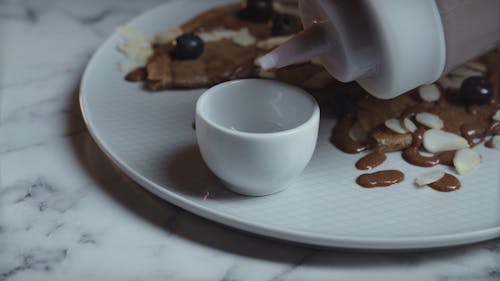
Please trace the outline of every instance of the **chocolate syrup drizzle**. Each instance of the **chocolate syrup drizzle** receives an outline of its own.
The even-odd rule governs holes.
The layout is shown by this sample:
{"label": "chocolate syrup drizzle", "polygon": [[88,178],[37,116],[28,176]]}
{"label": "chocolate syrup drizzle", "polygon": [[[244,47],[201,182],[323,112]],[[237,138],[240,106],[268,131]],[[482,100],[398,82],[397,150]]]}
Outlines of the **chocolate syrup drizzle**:
{"label": "chocolate syrup drizzle", "polygon": [[384,152],[380,151],[375,151],[363,157],[356,162],[356,165],[357,169],[362,170],[369,170],[374,168],[382,164],[386,159],[387,158]]}
{"label": "chocolate syrup drizzle", "polygon": [[343,118],[339,120],[333,130],[332,135],[331,141],[332,141],[334,145],[344,152],[351,154],[355,154],[366,150],[372,147],[369,142],[363,142],[357,141],[351,138],[350,131],[356,120],[352,115]]}
{"label": "chocolate syrup drizzle", "polygon": [[[440,164],[453,166],[453,160],[456,150],[442,152],[431,156],[423,156],[420,151],[423,140],[423,135],[426,130],[424,127],[419,127],[412,135],[412,145],[404,150],[402,154],[404,159],[410,164],[422,167],[431,167]],[[349,115],[339,120],[333,131],[331,140],[336,147],[347,153],[353,154],[361,152],[371,148],[371,142],[361,142],[353,140],[349,135],[350,131],[356,120],[353,115]],[[385,170],[369,174],[363,174],[358,177],[356,181],[359,185],[367,188],[378,187],[383,187],[398,183],[404,180],[404,175],[401,171],[395,170]],[[471,124],[464,124],[460,129],[462,135],[472,147],[484,142],[487,136],[500,133],[500,122],[495,121],[485,130],[479,126]],[[377,150],[363,157],[356,162],[356,167],[361,170],[368,170],[381,165],[386,159],[385,152]],[[446,192],[454,191],[459,189],[461,185],[459,180],[451,174],[446,174],[442,179],[428,185],[436,190]],[[399,120],[410,118],[417,113],[426,111],[432,108],[435,104],[427,102],[422,102],[404,111]],[[468,109],[471,114],[477,114],[477,107],[472,106]],[[488,147],[493,147],[492,138],[484,144]],[[446,102],[442,96],[438,103]]]}
{"label": "chocolate syrup drizzle", "polygon": [[428,185],[432,188],[438,191],[445,192],[449,192],[458,190],[461,186],[461,184],[459,180],[454,176],[447,173],[445,173],[445,174],[442,178],[437,181],[430,184]]}
{"label": "chocolate syrup drizzle", "polygon": [[369,174],[362,174],[357,178],[356,182],[363,187],[368,188],[381,187],[385,187],[402,182],[405,177],[401,171],[397,170],[384,170],[373,173]]}

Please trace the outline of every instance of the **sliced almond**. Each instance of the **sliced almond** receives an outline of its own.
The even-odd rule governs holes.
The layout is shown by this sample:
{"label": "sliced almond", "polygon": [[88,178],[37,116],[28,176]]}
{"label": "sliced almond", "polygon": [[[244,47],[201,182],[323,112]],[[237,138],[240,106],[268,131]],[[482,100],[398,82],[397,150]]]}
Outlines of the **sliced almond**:
{"label": "sliced almond", "polygon": [[443,128],[443,122],[440,117],[434,114],[426,112],[424,112],[416,114],[415,118],[417,122],[430,128],[435,129],[439,129]]}
{"label": "sliced almond", "polygon": [[420,175],[416,178],[415,182],[418,186],[422,186],[430,184],[437,181],[442,178],[445,174],[446,173],[442,170],[437,170],[435,171],[431,171]]}
{"label": "sliced almond", "polygon": [[412,133],[416,131],[417,130],[417,126],[408,118],[404,118],[403,123],[404,128],[410,132],[412,132]]}
{"label": "sliced almond", "polygon": [[418,88],[418,92],[422,100],[429,102],[433,102],[439,100],[439,99],[441,95],[439,88],[434,84],[429,84],[431,85],[424,85]]}
{"label": "sliced almond", "polygon": [[440,130],[436,129],[429,129],[424,133],[423,138],[423,145],[428,152],[435,153],[445,151],[455,150],[470,147],[466,139],[458,135]]}
{"label": "sliced almond", "polygon": [[469,148],[464,148],[459,150],[455,153],[455,155],[453,161],[454,165],[456,169],[459,174],[465,174],[470,172],[471,171],[479,164],[480,160],[480,155],[475,151]]}
{"label": "sliced almond", "polygon": [[495,121],[500,121],[500,109],[497,109],[496,113],[492,116],[492,119]]}
{"label": "sliced almond", "polygon": [[395,132],[401,134],[406,134],[408,131],[404,128],[401,126],[401,122],[397,119],[393,119],[387,119],[384,124],[385,124],[386,127]]}

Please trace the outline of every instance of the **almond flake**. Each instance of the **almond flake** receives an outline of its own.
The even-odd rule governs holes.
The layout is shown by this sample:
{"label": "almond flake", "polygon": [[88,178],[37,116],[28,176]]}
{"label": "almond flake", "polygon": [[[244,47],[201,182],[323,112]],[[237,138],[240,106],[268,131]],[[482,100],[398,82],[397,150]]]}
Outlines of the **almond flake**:
{"label": "almond flake", "polygon": [[434,84],[429,84],[431,85],[424,85],[418,88],[418,92],[422,100],[429,102],[433,102],[438,101],[441,95],[439,88]]}
{"label": "almond flake", "polygon": [[443,128],[443,122],[440,117],[434,114],[426,112],[424,112],[416,114],[415,118],[417,122],[430,128],[435,129],[439,129]]}
{"label": "almond flake", "polygon": [[466,139],[458,135],[440,130],[436,129],[428,129],[423,135],[423,145],[428,152],[435,153],[445,151],[455,150],[470,147]]}
{"label": "almond flake", "polygon": [[500,109],[497,109],[496,112],[492,117],[492,119],[495,121],[499,121],[500,123]]}
{"label": "almond flake", "polygon": [[408,118],[404,118],[403,122],[404,128],[410,132],[412,132],[412,133],[416,131],[417,130],[417,126]]}
{"label": "almond flake", "polygon": [[402,134],[406,134],[407,132],[407,130],[401,126],[401,122],[397,119],[393,119],[387,119],[384,124],[385,124],[386,127],[397,133]]}
{"label": "almond flake", "polygon": [[446,173],[442,170],[437,170],[435,171],[431,171],[420,175],[416,178],[415,182],[418,186],[422,186],[430,184],[437,181],[442,178],[445,174]]}
{"label": "almond flake", "polygon": [[480,160],[480,155],[476,152],[473,150],[469,148],[463,148],[465,149],[461,149],[456,152],[453,161],[454,165],[456,169],[459,174],[465,174],[470,172],[471,171],[479,164]]}

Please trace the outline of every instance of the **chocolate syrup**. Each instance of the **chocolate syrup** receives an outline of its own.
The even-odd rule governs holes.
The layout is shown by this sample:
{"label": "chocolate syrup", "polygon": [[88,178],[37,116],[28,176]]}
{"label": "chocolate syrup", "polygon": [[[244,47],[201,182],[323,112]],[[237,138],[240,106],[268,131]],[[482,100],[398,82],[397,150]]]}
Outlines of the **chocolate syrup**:
{"label": "chocolate syrup", "polygon": [[444,152],[431,156],[422,156],[419,149],[422,145],[423,139],[423,135],[427,129],[423,127],[419,127],[413,134],[413,142],[411,147],[405,149],[402,154],[403,158],[409,163],[417,166],[424,167],[431,167],[440,164],[448,165],[453,166],[453,158],[456,151],[448,151]]}
{"label": "chocolate syrup", "polygon": [[460,131],[463,137],[467,140],[468,144],[472,147],[476,145],[481,142],[483,141],[481,139],[478,143],[474,143],[474,139],[479,138],[483,138],[483,133],[481,128],[476,126],[473,124],[465,124],[460,127]]}
{"label": "chocolate syrup", "polygon": [[381,187],[385,187],[402,182],[405,178],[404,174],[400,171],[396,170],[385,170],[369,174],[362,174],[357,178],[356,182],[363,187],[368,188]]}
{"label": "chocolate syrup", "polygon": [[[484,132],[483,132],[482,128],[473,125],[467,124],[461,126],[460,129],[462,135],[468,142],[471,147],[477,146],[479,144],[485,141],[485,138],[490,135],[494,135],[500,131],[500,122],[492,122]],[[476,142],[472,141],[475,139],[480,139]],[[486,147],[487,146],[489,145],[485,143]]]}
{"label": "chocolate syrup", "polygon": [[417,166],[424,167],[431,167],[436,165],[439,164],[439,158],[435,156],[431,156],[427,157],[421,155],[418,148],[413,146],[412,147],[405,149],[402,154],[404,159],[409,163]]}
{"label": "chocolate syrup", "polygon": [[415,115],[415,114],[427,111],[428,109],[432,107],[432,103],[426,102],[425,101],[409,108],[403,112],[400,118],[401,120],[405,120],[404,119]]}
{"label": "chocolate syrup", "polygon": [[349,133],[355,121],[355,118],[351,116],[347,116],[340,119],[335,126],[333,130],[331,140],[335,146],[344,152],[352,154],[358,153],[366,150],[371,147],[370,143],[366,142],[362,142],[354,140],[351,138]]}
{"label": "chocolate syrup", "polygon": [[477,115],[478,113],[479,106],[477,105],[471,105],[467,106],[467,112],[473,115]]}
{"label": "chocolate syrup", "polygon": [[433,183],[429,184],[430,187],[438,191],[445,192],[449,192],[458,190],[461,186],[461,184],[459,180],[454,176],[447,173],[445,173],[445,174],[442,178],[437,181]]}
{"label": "chocolate syrup", "polygon": [[500,122],[496,121],[494,122],[492,122],[485,132],[485,136],[489,135],[493,135],[500,134]]}
{"label": "chocolate syrup", "polygon": [[419,127],[412,135],[413,137],[413,141],[412,146],[418,148],[419,148],[422,146],[423,140],[423,134],[424,134],[426,130],[427,129],[423,127]]}
{"label": "chocolate syrup", "polygon": [[411,147],[403,150],[403,158],[409,163],[417,166],[424,167],[430,167],[434,166],[438,164],[442,164],[446,165],[453,166],[453,159],[456,151],[448,151],[442,152],[433,156],[422,156],[419,151],[417,147]]}
{"label": "chocolate syrup", "polygon": [[386,159],[387,158],[384,152],[379,151],[375,151],[363,157],[356,162],[356,165],[357,169],[362,170],[368,170],[376,167],[383,163]]}
{"label": "chocolate syrup", "polygon": [[439,160],[439,163],[444,165],[453,166],[453,161],[456,151],[457,150],[453,150],[451,151],[447,151],[439,153],[437,156]]}

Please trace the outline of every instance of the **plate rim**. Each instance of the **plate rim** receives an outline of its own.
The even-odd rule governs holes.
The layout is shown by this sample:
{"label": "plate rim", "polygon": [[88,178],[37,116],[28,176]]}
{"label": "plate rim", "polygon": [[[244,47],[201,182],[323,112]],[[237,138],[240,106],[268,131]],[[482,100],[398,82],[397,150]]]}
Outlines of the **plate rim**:
{"label": "plate rim", "polygon": [[[330,235],[323,235],[279,227],[271,227],[260,224],[244,221],[235,216],[203,206],[191,201],[176,193],[151,181],[136,171],[132,169],[122,160],[113,151],[99,135],[93,123],[89,107],[86,102],[87,88],[90,73],[98,62],[97,58],[117,35],[114,31],[93,53],[82,75],[79,94],[79,104],[83,119],[90,135],[105,155],[127,175],[142,187],[164,200],[194,214],[229,227],[266,237],[313,246],[361,250],[416,250],[431,249],[463,245],[483,241],[500,237],[500,226],[471,231],[446,234],[421,236],[389,237],[385,238],[364,236]],[[152,14],[156,9],[164,9],[171,5],[179,5],[182,0],[172,0],[142,12],[127,22],[123,26],[133,25]],[[223,0],[219,2],[232,2]]]}

